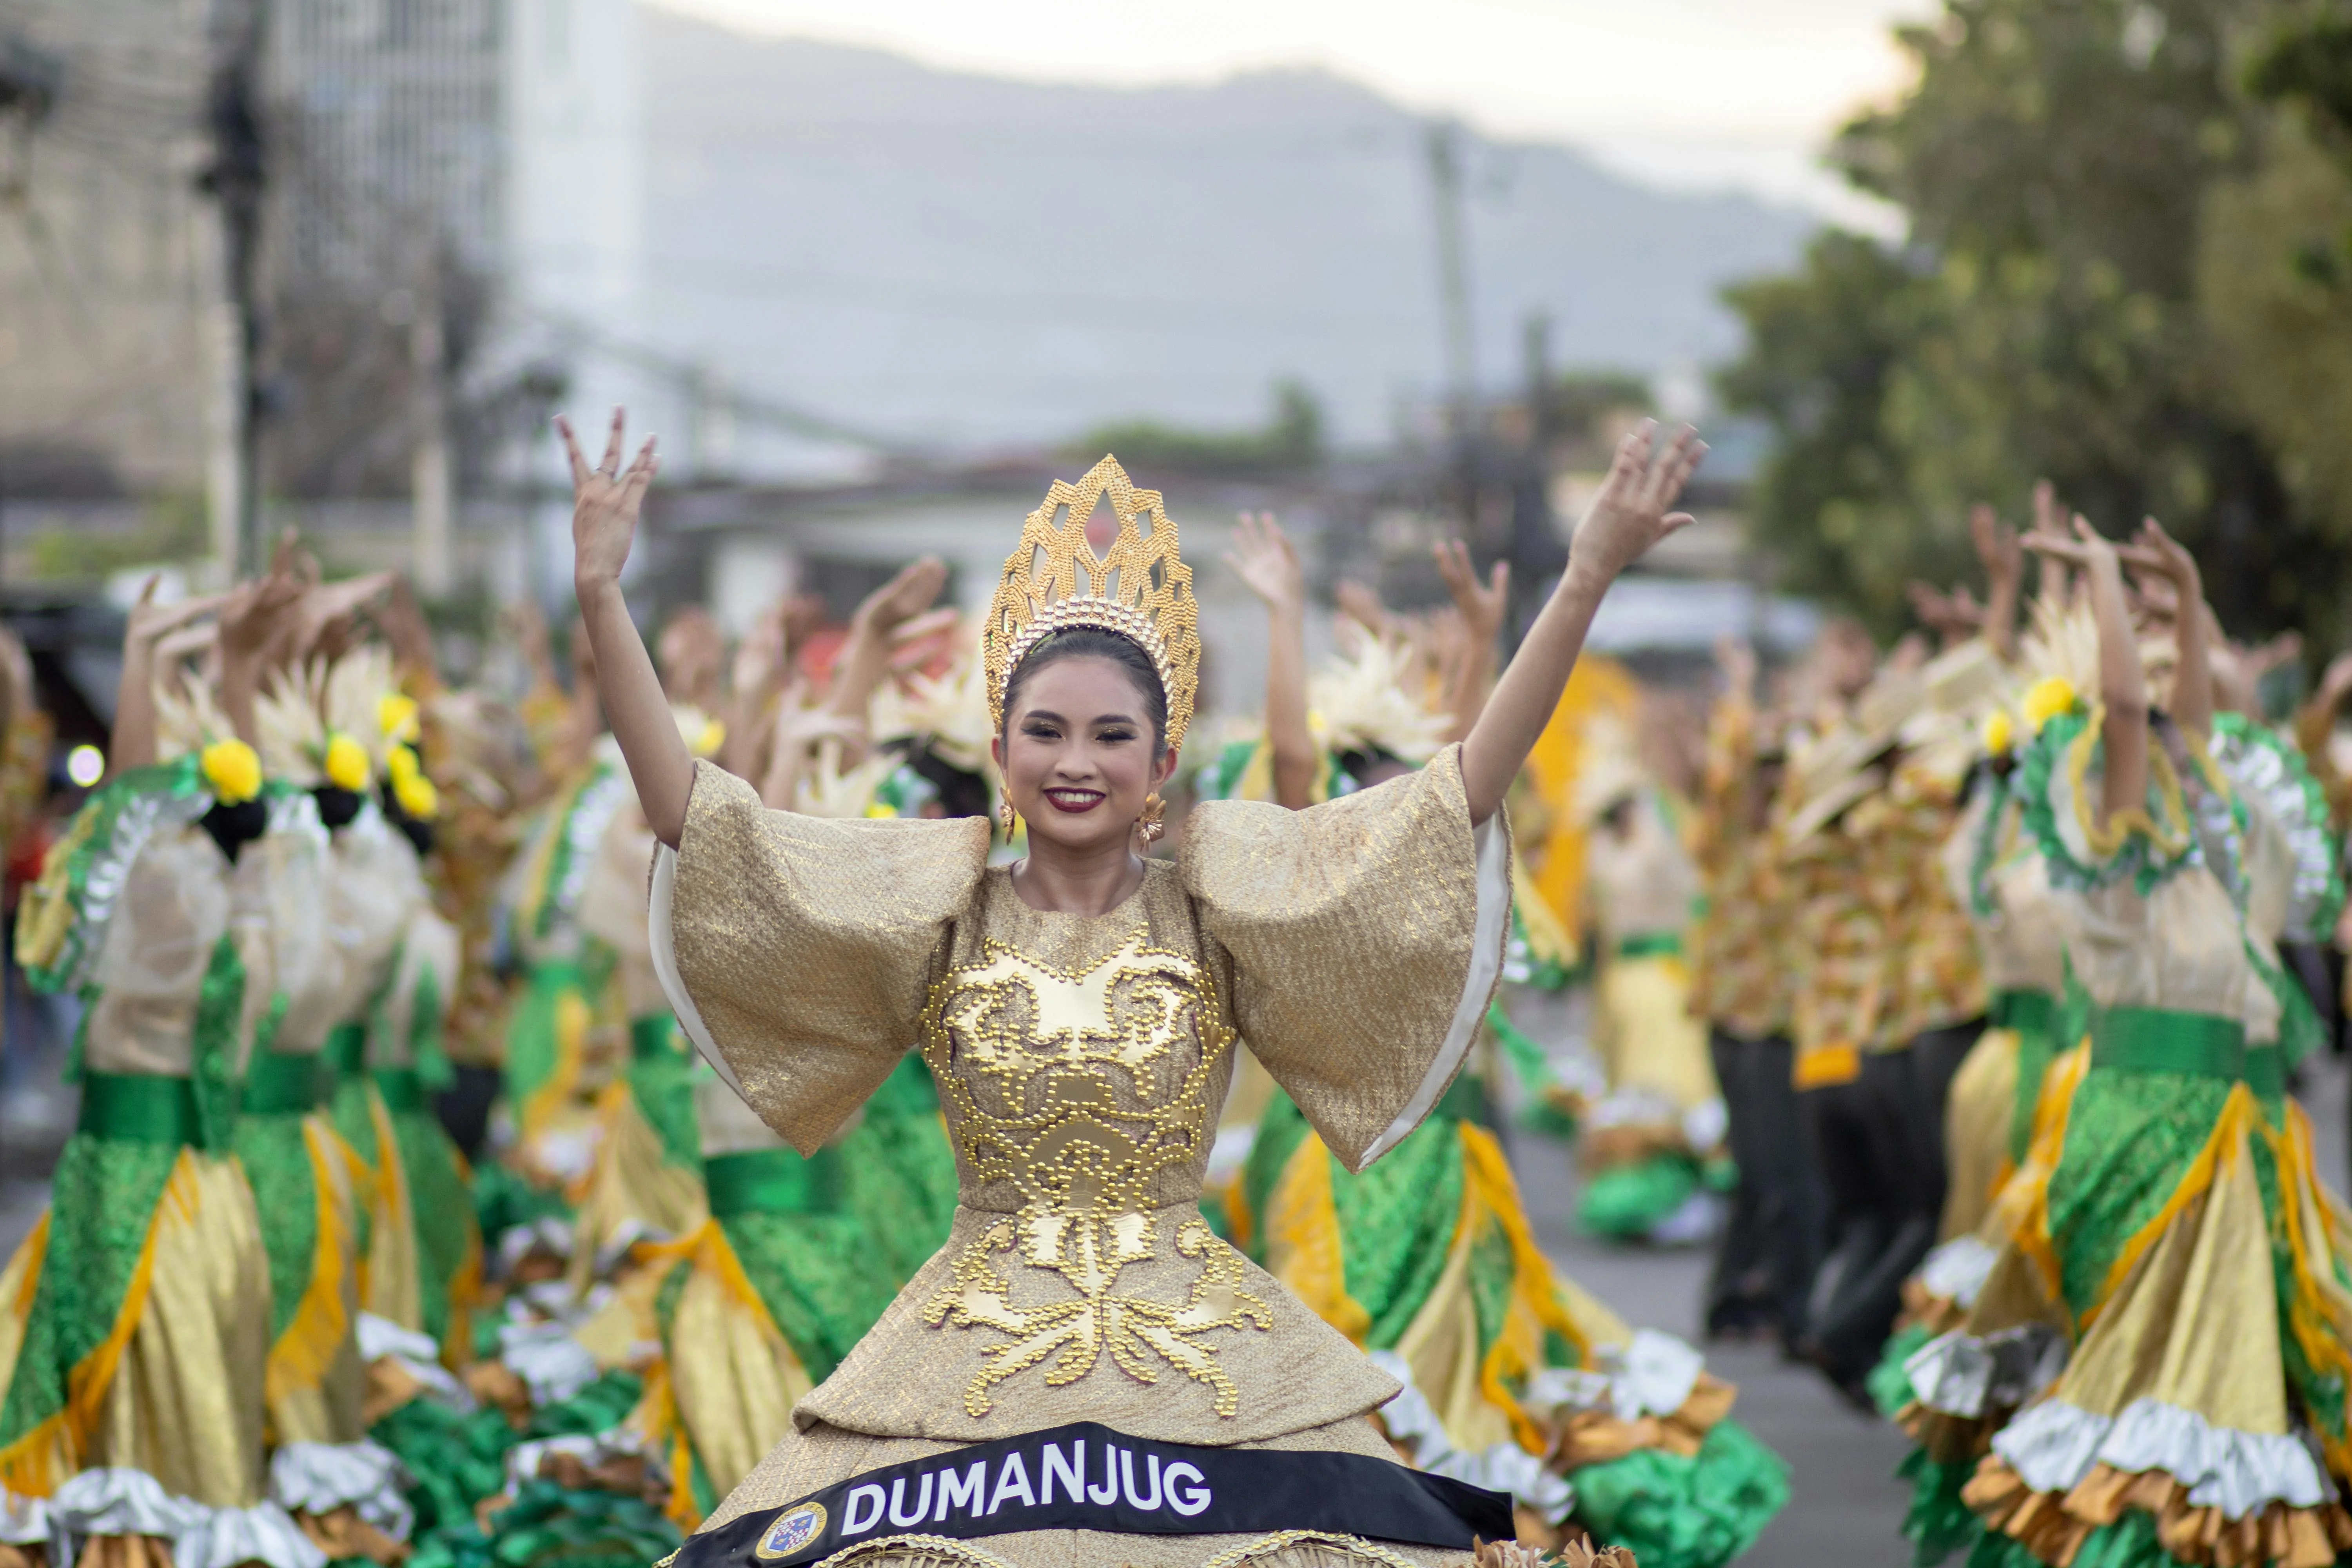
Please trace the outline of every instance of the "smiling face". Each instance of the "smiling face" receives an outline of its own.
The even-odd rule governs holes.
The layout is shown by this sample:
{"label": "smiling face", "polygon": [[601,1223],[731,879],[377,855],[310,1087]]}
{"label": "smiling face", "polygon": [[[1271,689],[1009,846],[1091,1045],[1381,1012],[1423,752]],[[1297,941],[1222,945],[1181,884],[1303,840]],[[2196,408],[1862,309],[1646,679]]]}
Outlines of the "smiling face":
{"label": "smiling face", "polygon": [[1032,842],[1074,852],[1097,851],[1128,839],[1150,794],[1165,783],[1177,763],[1174,750],[1160,752],[1144,696],[1129,672],[1106,657],[1082,656],[1056,658],[1019,683],[1005,728],[992,746],[1013,806],[1028,823]]}

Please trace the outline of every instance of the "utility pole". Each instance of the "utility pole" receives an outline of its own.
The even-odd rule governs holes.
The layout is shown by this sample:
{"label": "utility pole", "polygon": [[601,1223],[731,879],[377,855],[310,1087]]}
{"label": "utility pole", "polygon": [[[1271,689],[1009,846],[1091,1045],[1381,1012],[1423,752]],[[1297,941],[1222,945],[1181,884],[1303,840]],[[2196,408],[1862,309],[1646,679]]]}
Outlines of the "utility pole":
{"label": "utility pole", "polygon": [[412,367],[412,455],[413,561],[418,592],[429,600],[447,595],[454,584],[452,549],[454,498],[453,459],[448,430],[447,362],[438,247],[426,250],[420,272],[416,304],[409,324],[409,346]]}
{"label": "utility pole", "polygon": [[1461,127],[1453,121],[1436,121],[1427,127],[1426,145],[1434,208],[1441,314],[1449,405],[1447,420],[1457,504],[1465,538],[1475,532],[1477,516],[1476,386],[1464,201]]}
{"label": "utility pole", "polygon": [[1522,334],[1528,427],[1525,449],[1515,458],[1508,557],[1513,568],[1506,633],[1515,643],[1538,609],[1548,580],[1565,569],[1567,552],[1556,531],[1549,494],[1549,455],[1556,432],[1549,315],[1538,308],[1526,317]]}
{"label": "utility pole", "polygon": [[207,125],[212,140],[212,158],[198,181],[218,207],[227,321],[225,427],[212,485],[214,543],[229,575],[257,572],[267,560],[260,506],[260,382],[257,371],[263,331],[259,270],[260,234],[268,177],[268,150],[261,112],[260,82],[268,16],[266,0],[219,0],[215,15],[215,62],[208,95]]}

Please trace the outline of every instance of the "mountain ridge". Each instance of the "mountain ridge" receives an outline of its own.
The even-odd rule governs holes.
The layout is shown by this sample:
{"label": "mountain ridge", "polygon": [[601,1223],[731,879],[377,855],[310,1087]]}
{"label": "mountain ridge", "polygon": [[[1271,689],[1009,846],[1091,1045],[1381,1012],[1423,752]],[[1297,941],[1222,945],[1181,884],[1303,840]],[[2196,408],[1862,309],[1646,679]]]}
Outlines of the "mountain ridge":
{"label": "mountain ridge", "polygon": [[[940,446],[971,448],[1050,442],[1108,419],[1146,416],[1201,426],[1240,426],[1262,417],[1275,380],[1296,377],[1318,394],[1343,442],[1377,441],[1428,400],[1442,378],[1432,211],[1423,119],[1363,85],[1311,66],[1248,71],[1208,83],[1145,88],[1032,82],[940,70],[884,49],[743,34],[664,9],[642,11],[649,153],[647,319],[653,338],[706,358],[728,382]],[[1482,385],[1517,384],[1521,321],[1531,309],[1549,311],[1558,362],[1657,374],[1720,357],[1737,347],[1737,325],[1716,296],[1726,281],[1790,262],[1815,220],[1739,195],[1693,196],[1640,187],[1568,147],[1465,136],[1471,268]]]}

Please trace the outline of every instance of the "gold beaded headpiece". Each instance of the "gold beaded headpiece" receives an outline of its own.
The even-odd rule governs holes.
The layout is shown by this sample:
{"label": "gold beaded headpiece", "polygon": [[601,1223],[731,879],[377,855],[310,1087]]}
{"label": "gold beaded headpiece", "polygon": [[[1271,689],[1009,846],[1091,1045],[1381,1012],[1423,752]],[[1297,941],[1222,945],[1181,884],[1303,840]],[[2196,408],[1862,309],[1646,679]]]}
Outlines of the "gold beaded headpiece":
{"label": "gold beaded headpiece", "polygon": [[[1167,517],[1160,492],[1135,489],[1115,458],[1107,455],[1076,484],[1055,480],[1040,508],[1028,515],[1018,547],[1007,559],[982,633],[992,727],[1002,732],[1007,683],[1025,655],[1049,634],[1076,626],[1094,627],[1127,637],[1141,648],[1158,671],[1167,705],[1166,745],[1180,745],[1194,709],[1201,647],[1191,571],[1179,557],[1177,527]],[[1118,528],[1107,553],[1097,558],[1088,542],[1087,524],[1098,502],[1108,500]]]}

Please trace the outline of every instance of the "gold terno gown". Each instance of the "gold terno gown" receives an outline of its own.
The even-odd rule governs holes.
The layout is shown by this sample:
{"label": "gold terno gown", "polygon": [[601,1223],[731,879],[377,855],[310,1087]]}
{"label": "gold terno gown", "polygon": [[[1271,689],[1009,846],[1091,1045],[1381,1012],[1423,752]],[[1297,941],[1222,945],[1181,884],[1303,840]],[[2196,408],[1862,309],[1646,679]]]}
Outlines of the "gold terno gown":
{"label": "gold terno gown", "polygon": [[[1509,912],[1509,831],[1501,815],[1473,830],[1452,749],[1419,773],[1299,813],[1242,801],[1197,807],[1176,863],[1150,862],[1138,892],[1099,918],[1033,910],[989,857],[984,822],[822,820],[764,809],[748,784],[699,764],[679,851],[657,854],[651,918],[656,961],[687,1031],[778,1134],[813,1155],[919,1040],[940,1090],[958,1163],[961,1195],[949,1240],[834,1373],[796,1403],[791,1431],[716,1510],[687,1557],[833,1563],[1087,1567],[1467,1563],[1468,1528],[1450,1545],[1401,1544],[1304,1517],[1201,1534],[1210,1489],[1181,1490],[1151,1446],[1192,1445],[1202,1464],[1379,1466],[1370,1491],[1391,1496],[1460,1486],[1399,1467],[1370,1417],[1401,1385],[1209,1229],[1196,1206],[1241,1034],[1338,1155],[1359,1170],[1401,1142],[1437,1103],[1470,1047],[1502,963]],[[1052,1451],[1010,1459],[997,1443],[1081,1425],[1088,1444],[1126,1445],[1128,1517],[1112,1530],[1019,1528]],[[886,1518],[879,1489],[843,1489],[830,1523],[794,1503],[872,1471],[992,1444],[989,1503],[968,1501],[961,1459],[927,1510],[912,1474]],[[1499,1494],[1452,1495],[1492,1538],[1510,1532]],[[765,1533],[731,1549],[711,1533],[749,1514]],[[1366,1500],[1317,1500],[1345,1513]]]}

